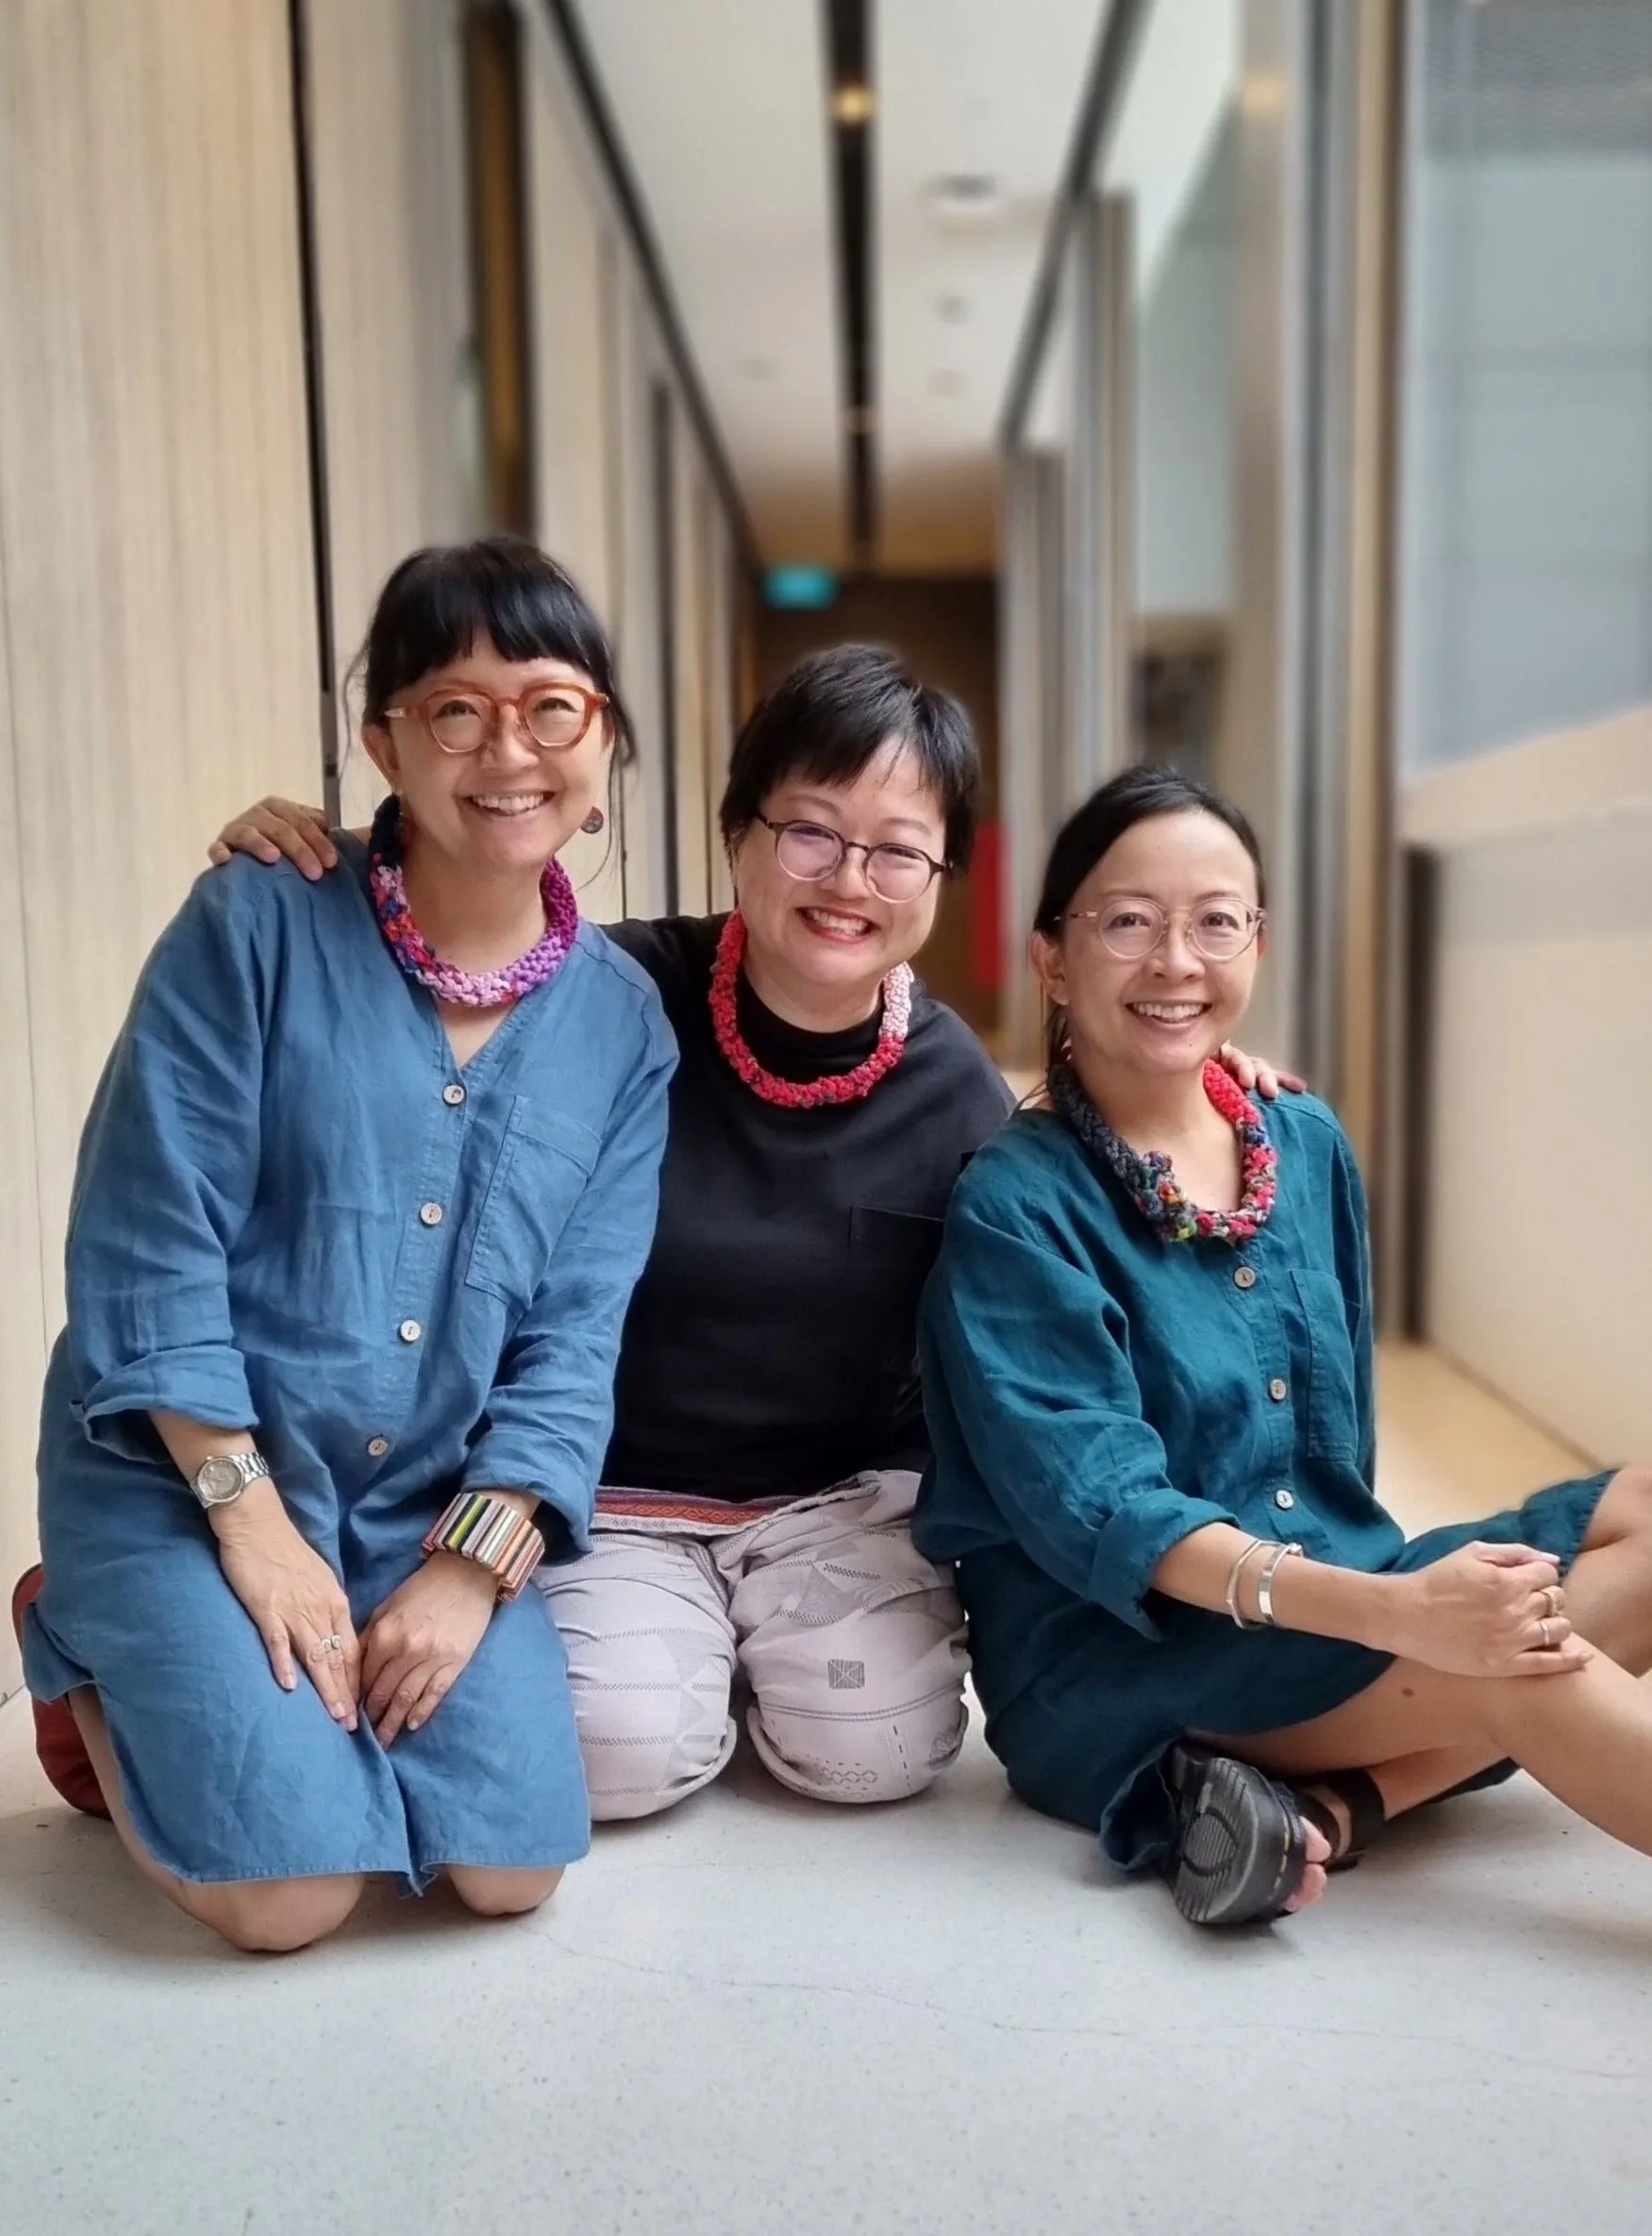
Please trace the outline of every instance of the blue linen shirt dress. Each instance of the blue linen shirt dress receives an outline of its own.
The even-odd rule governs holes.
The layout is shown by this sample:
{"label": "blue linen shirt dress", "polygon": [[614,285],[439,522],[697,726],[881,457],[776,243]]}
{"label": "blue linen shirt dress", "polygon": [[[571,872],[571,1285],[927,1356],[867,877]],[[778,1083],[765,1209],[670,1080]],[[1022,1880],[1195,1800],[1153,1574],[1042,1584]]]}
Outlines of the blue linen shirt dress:
{"label": "blue linen shirt dress", "polygon": [[675,1043],[648,976],[588,924],[555,978],[526,995],[461,1070],[429,995],[403,974],[375,924],[360,843],[344,838],[344,873],[311,885],[293,870],[238,860],[202,879],[152,954],[98,1090],[81,1146],[67,1243],[68,1322],[46,1376],[38,1467],[44,1588],[25,1618],[25,1675],[40,1699],[96,1686],[139,1833],[167,1870],[206,1883],[384,1872],[418,1890],[443,1865],[551,1868],[586,1852],[590,1823],[561,1646],[537,1591],[498,1608],[475,1656],[427,1724],[382,1749],[367,1725],[348,1735],[304,1677],[291,1694],[276,1686],[259,1635],[223,1577],[209,1524],[152,1428],[152,1410],[255,1431],[291,1517],[342,1580],[358,1629],[420,1562],[423,1533],[459,1487],[533,1492],[552,1560],[586,1551],[594,1485],[611,1426],[611,1378],[623,1316],[652,1236]]}
{"label": "blue linen shirt dress", "polygon": [[956,1191],[920,1319],[925,1391],[935,1452],[914,1516],[914,1539],[931,1560],[955,1561],[988,1738],[1022,1796],[1047,1812],[1100,1830],[1107,1852],[1126,1868],[1154,1863],[1166,1850],[1174,1822],[1159,1763],[1170,1744],[1189,1732],[1240,1736],[1281,1727],[1325,1713],[1375,1682],[1391,1657],[1347,1642],[1278,1629],[1240,1631],[1228,1619],[1154,1593],[1150,1575],[1169,1548],[1204,1525],[1228,1521],[1264,1541],[1298,1541],[1310,1557],[1369,1572],[1419,1568],[1476,1539],[1533,1544],[1570,1566],[1610,1476],[1550,1487],[1513,1511],[1407,1540],[1374,1494],[1373,1334],[1365,1202],[1353,1155],[1332,1112],[1310,1096],[1272,1105],[1264,1121],[1279,1160],[1277,1207],[1255,1241],[1167,1243],[1060,1118],[1039,1110],[1018,1115],[971,1163]]}

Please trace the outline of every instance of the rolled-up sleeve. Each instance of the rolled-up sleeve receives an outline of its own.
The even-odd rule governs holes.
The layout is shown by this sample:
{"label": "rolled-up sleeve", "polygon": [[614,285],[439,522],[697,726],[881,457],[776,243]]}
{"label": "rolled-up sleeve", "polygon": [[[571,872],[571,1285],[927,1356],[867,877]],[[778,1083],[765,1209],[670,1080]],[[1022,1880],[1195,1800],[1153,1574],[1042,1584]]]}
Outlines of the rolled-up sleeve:
{"label": "rolled-up sleeve", "polygon": [[567,1526],[560,1542],[546,1541],[552,1559],[588,1550],[595,1487],[612,1427],[614,1375],[626,1309],[653,1239],[667,1121],[667,1091],[676,1060],[676,1044],[656,1005],[648,1022],[647,1048],[618,1098],[597,1160],[555,1247],[548,1272],[505,1347],[464,1473],[465,1488],[510,1490],[535,1495]]}
{"label": "rolled-up sleeve", "polygon": [[1203,1526],[1235,1520],[1228,1509],[1179,1492],[1168,1478],[1163,1442],[1144,1418],[1117,1310],[1093,1274],[1068,1260],[1050,1236],[1012,1230],[1001,1209],[956,1199],[924,1310],[925,1369],[944,1382],[945,1402],[999,1514],[1027,1557],[1071,1593],[1108,1610],[1150,1639],[1161,1634],[1146,1604],[1154,1567],[1174,1545]]}
{"label": "rolled-up sleeve", "polygon": [[154,1453],[146,1414],[163,1410],[225,1428],[257,1427],[245,1368],[232,1336],[227,1258],[252,1206],[259,1174],[264,1037],[256,894],[247,879],[224,873],[203,879],[153,951],[97,1091],[82,1141],[67,1237],[68,1342],[78,1413],[92,1439],[126,1455]]}

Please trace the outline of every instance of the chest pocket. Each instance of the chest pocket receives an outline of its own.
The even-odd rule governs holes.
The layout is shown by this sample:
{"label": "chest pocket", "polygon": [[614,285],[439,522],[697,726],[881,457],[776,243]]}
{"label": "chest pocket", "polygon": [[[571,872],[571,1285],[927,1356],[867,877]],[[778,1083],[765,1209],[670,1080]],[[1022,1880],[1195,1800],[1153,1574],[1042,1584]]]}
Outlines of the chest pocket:
{"label": "chest pocket", "polygon": [[465,1276],[466,1285],[496,1296],[517,1311],[525,1310],[545,1277],[561,1233],[594,1167],[601,1143],[592,1128],[526,1095],[515,1099],[475,1233]]}
{"label": "chest pocket", "polygon": [[1295,1271],[1291,1276],[1308,1328],[1310,1365],[1307,1448],[1310,1457],[1349,1462],[1358,1458],[1359,1443],[1354,1351],[1347,1326],[1345,1297],[1337,1277],[1323,1272]]}

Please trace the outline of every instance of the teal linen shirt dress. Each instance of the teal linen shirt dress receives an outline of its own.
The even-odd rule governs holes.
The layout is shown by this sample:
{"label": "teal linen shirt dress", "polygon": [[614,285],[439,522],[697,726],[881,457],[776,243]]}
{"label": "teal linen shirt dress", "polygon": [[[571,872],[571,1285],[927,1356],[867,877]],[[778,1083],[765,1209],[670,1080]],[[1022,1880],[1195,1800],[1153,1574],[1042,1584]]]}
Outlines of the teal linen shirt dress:
{"label": "teal linen shirt dress", "polygon": [[1570,1564],[1610,1477],[1552,1487],[1513,1512],[1407,1540],[1374,1496],[1373,1338],[1366,1212],[1355,1160],[1333,1114],[1310,1097],[1285,1097],[1267,1110],[1266,1126],[1280,1160],[1277,1208],[1254,1242],[1166,1242],[1058,1115],[1022,1113],[972,1161],[955,1193],[920,1321],[926,1399],[934,1448],[913,1527],[928,1558],[955,1561],[988,1737],[1019,1794],[1042,1810],[1100,1830],[1109,1855],[1132,1868],[1162,1855],[1173,1822],[1159,1765],[1168,1744],[1191,1731],[1242,1736],[1298,1723],[1331,1710],[1376,1680],[1389,1658],[1356,1644],[1282,1630],[1241,1631],[1226,1618],[1171,1600],[1151,1589],[1154,1566],[1182,1538],[1209,1523],[1229,1522],[1266,1541],[1298,1541],[1310,1557],[1369,1572],[1423,1566],[1476,1538],[1533,1543]]}
{"label": "teal linen shirt dress", "polygon": [[25,1621],[25,1676],[41,1699],[96,1685],[139,1832],[162,1865],[195,1882],[385,1872],[418,1889],[442,1865],[549,1868],[584,1853],[590,1827],[562,1649],[539,1592],[498,1608],[474,1658],[428,1722],[383,1750],[367,1726],[347,1735],[307,1680],[281,1692],[257,1630],[225,1582],[207,1519],[158,1441],[151,1410],[256,1431],[291,1517],[343,1582],[358,1628],[420,1563],[422,1535],[460,1486],[533,1492],[552,1559],[582,1552],[611,1417],[611,1385],[622,1319],[652,1235],[675,1045],[652,981],[600,931],[585,924],[557,977],[526,995],[461,1070],[429,995],[403,974],[377,929],[359,843],[342,840],[343,873],[318,882],[240,859],[203,879],[151,955],[85,1129],[67,1239],[68,1321],[45,1382],[38,1471],[45,1586]]}

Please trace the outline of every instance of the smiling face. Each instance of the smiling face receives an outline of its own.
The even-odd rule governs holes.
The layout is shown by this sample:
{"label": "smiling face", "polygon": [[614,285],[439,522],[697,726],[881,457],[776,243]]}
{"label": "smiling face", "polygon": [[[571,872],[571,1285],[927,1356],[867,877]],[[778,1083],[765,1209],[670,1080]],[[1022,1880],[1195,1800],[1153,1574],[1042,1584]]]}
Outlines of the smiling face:
{"label": "smiling face", "polygon": [[[1081,1064],[1160,1076],[1197,1071],[1232,1034],[1248,1005],[1262,948],[1260,937],[1230,959],[1214,961],[1194,947],[1190,934],[1203,926],[1214,944],[1259,908],[1258,873],[1243,842],[1222,820],[1198,809],[1147,816],[1117,840],[1076,892],[1058,937],[1034,936],[1033,960],[1049,997],[1066,1010],[1075,1059]],[[1110,952],[1101,934],[1109,926],[1121,944],[1148,938],[1162,915],[1165,936],[1136,960]]]}
{"label": "smiling face", "polygon": [[401,795],[409,833],[451,863],[480,876],[537,875],[576,831],[600,795],[610,743],[608,721],[599,710],[576,743],[558,749],[542,749],[526,732],[518,713],[506,709],[473,753],[451,753],[438,744],[426,718],[435,698],[438,728],[447,720],[441,693],[480,691],[500,701],[560,684],[593,691],[590,676],[555,657],[507,661],[486,638],[476,640],[463,656],[431,671],[393,696],[393,708],[409,710],[363,726],[363,742],[379,771]]}
{"label": "smiling face", "polygon": [[[872,892],[862,853],[848,854],[835,871],[818,882],[799,879],[781,866],[775,832],[756,821],[741,836],[731,855],[740,909],[746,925],[748,968],[758,984],[782,990],[794,1009],[821,1008],[824,1029],[852,1008],[870,1015],[881,978],[918,951],[933,929],[941,888],[937,877],[914,899],[891,902]],[[937,861],[945,854],[945,819],[942,802],[899,738],[891,740],[852,782],[828,786],[801,775],[777,785],[763,800],[761,813],[771,823],[806,822],[864,846],[890,844],[921,850]]]}

